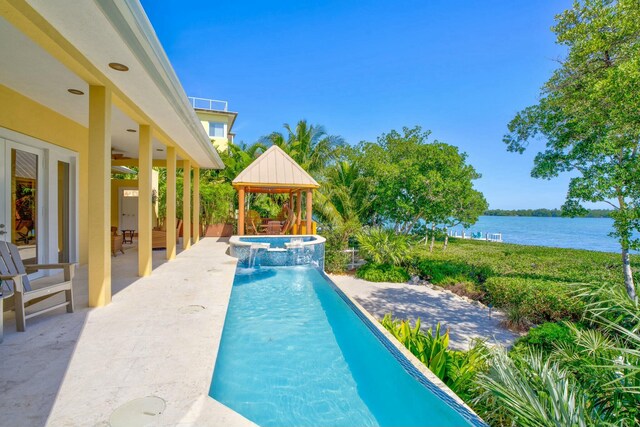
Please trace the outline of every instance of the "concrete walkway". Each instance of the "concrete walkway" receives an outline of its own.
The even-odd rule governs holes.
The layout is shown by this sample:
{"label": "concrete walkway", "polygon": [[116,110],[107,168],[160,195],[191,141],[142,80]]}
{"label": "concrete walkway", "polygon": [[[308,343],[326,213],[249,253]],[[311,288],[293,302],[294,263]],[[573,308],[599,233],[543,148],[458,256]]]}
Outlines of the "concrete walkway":
{"label": "concrete walkway", "polygon": [[209,397],[208,393],[237,261],[226,255],[227,244],[211,238],[202,241],[170,262],[164,262],[164,251],[154,251],[154,271],[150,277],[136,278],[136,249],[130,249],[113,260],[113,302],[107,307],[92,310],[87,307],[86,268],[80,268],[74,281],[74,293],[77,299],[76,312],[68,315],[63,309],[28,320],[26,333],[16,333],[12,312],[5,313],[5,341],[0,346],[0,426],[105,426],[112,411],[130,400],[150,395],[162,397],[168,403],[159,425],[174,426],[218,425],[233,426],[254,425],[249,421]]}
{"label": "concrete walkway", "polygon": [[500,322],[503,318],[501,313],[493,313],[489,317],[489,310],[471,303],[452,293],[437,289],[433,289],[423,286],[393,283],[378,283],[368,282],[351,276],[341,275],[331,275],[332,280],[349,296],[357,301],[378,320],[388,313],[392,313],[395,318],[415,320],[420,317],[423,329],[427,329],[439,322],[444,326],[450,328],[450,347],[459,350],[466,350],[473,338],[480,338],[487,339],[490,343],[510,346],[519,335],[500,326]]}

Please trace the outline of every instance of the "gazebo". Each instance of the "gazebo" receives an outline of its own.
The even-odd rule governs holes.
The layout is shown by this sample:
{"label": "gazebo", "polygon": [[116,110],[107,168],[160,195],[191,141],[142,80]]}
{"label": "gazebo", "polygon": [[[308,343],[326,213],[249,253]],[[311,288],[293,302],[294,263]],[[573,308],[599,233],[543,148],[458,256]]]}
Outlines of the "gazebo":
{"label": "gazebo", "polygon": [[[319,184],[299,165],[279,147],[274,145],[269,148],[238,175],[232,182],[233,187],[237,190],[239,199],[238,224],[237,231],[239,235],[245,235],[245,193],[289,194],[289,206],[293,209],[295,199],[296,220],[292,228],[293,234],[315,234],[312,218],[312,206],[313,190],[319,188]],[[302,193],[306,193],[306,218],[303,224],[302,217]]]}

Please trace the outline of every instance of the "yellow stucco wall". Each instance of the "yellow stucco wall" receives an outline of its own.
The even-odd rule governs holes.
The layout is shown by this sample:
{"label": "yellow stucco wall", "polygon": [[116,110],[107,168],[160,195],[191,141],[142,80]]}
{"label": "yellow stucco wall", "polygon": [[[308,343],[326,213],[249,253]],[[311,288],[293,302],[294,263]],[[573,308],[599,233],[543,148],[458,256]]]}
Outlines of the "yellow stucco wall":
{"label": "yellow stucco wall", "polygon": [[209,134],[209,129],[210,127],[209,122],[218,122],[227,124],[227,137],[210,137],[213,145],[220,152],[225,152],[228,148],[228,134],[231,130],[232,126],[232,116],[217,113],[213,111],[196,111],[197,116],[199,117],[206,133]]}
{"label": "yellow stucco wall", "polygon": [[60,114],[0,84],[0,126],[73,151],[78,153],[79,179],[79,198],[78,202],[79,212],[79,262],[84,265],[87,261],[88,243],[87,239],[88,229],[88,220],[87,216],[88,204],[88,165],[87,161],[88,151],[88,129]]}

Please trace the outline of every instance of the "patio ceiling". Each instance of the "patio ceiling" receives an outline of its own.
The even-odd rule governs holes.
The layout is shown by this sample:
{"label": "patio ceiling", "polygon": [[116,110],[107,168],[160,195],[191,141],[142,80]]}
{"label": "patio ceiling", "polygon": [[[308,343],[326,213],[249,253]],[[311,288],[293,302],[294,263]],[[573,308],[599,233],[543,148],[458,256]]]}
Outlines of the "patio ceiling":
{"label": "patio ceiling", "polygon": [[[0,16],[0,55],[3,59],[3,65],[0,69],[0,84],[5,86],[55,111],[86,127],[88,123],[88,103],[89,83],[99,84],[106,79],[115,88],[112,115],[112,143],[114,150],[126,157],[138,157],[138,134],[126,129],[138,129],[138,121],[145,123],[144,116],[152,119],[154,159],[165,159],[165,136],[179,144],[185,154],[198,162],[201,167],[219,168],[223,165],[188,101],[139,3],[131,1],[113,2],[42,1],[33,0],[25,2],[29,6],[15,7],[32,19],[39,14],[61,34],[83,57],[88,67],[81,72],[62,59],[53,48],[34,41],[23,28],[19,29],[14,26],[19,19],[8,18],[10,22]],[[115,71],[107,65],[112,62],[122,63],[130,67],[128,72]],[[85,93],[81,95],[69,94],[68,89],[75,89]],[[132,29],[138,30],[134,35]]]}

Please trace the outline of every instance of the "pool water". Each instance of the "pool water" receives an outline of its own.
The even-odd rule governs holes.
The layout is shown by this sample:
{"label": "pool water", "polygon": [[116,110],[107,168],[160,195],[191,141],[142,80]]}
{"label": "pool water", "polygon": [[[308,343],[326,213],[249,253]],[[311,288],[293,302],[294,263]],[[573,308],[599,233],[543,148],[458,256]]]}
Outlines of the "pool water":
{"label": "pool water", "polygon": [[209,395],[261,426],[458,426],[484,425],[479,419],[458,404],[456,410],[421,384],[402,367],[398,360],[379,340],[318,270],[310,266],[237,269]]}

